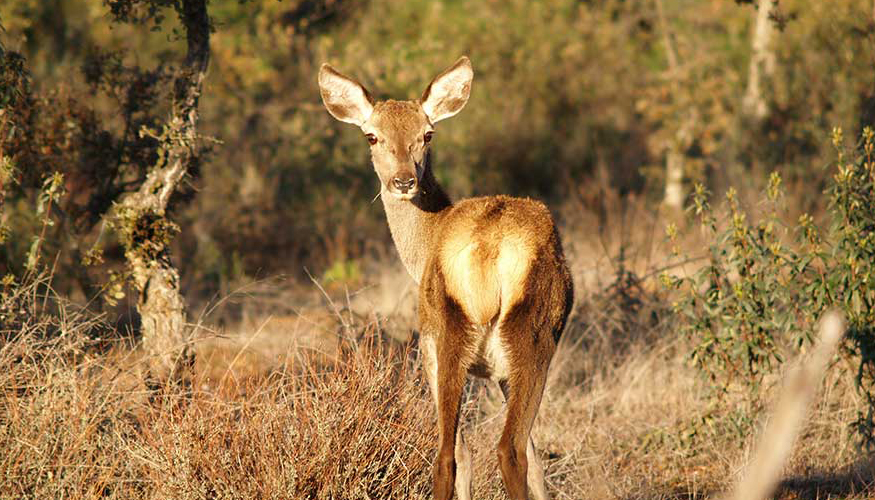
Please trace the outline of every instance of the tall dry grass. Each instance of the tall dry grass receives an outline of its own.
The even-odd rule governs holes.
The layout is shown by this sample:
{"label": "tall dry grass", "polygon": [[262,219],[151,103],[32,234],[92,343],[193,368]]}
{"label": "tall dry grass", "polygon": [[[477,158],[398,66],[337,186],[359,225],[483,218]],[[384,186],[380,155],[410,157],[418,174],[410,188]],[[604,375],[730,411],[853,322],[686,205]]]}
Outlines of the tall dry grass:
{"label": "tall dry grass", "polygon": [[[149,391],[142,382],[143,354],[88,312],[54,296],[45,281],[20,287],[15,306],[27,310],[25,322],[3,324],[0,359],[0,498],[290,498],[295,499],[430,498],[431,462],[436,444],[433,407],[419,373],[416,345],[394,342],[378,321],[356,316],[338,316],[329,305],[311,331],[291,323],[267,332],[264,321],[250,320],[259,335],[230,328],[219,335],[201,334],[196,343],[199,359],[191,390]],[[726,400],[724,409],[713,409],[686,358],[689,346],[676,334],[656,289],[645,283],[622,291],[611,285],[584,292],[552,366],[550,381],[532,435],[545,460],[548,487],[554,499],[702,499],[730,489],[750,461],[761,423],[737,427],[726,417],[740,401]],[[812,412],[801,422],[800,438],[781,473],[776,498],[870,498],[873,494],[873,463],[853,450],[845,423],[862,404],[853,389],[847,366],[831,366]],[[504,400],[493,385],[477,381],[469,383],[463,405],[463,427],[473,454],[476,499],[504,499],[495,453],[504,418]],[[313,347],[303,337],[325,335],[326,331],[341,332],[331,354]],[[778,377],[769,389],[775,395],[780,387]],[[284,334],[301,341],[278,342]],[[325,323],[334,314],[335,326]]]}
{"label": "tall dry grass", "polygon": [[[143,355],[121,341],[96,339],[87,311],[73,311],[72,305],[55,302],[55,311],[42,311],[15,332],[6,331],[0,352],[0,491],[3,498],[393,498],[424,498],[430,487],[431,446],[436,438],[431,424],[433,406],[424,393],[410,348],[381,343],[375,329],[365,329],[359,339],[344,341],[337,357],[327,362],[324,356],[295,355],[272,367],[238,366],[238,373],[214,378],[215,370],[201,369],[190,391],[171,387],[157,394],[142,385]],[[39,284],[32,284],[32,296],[45,297],[47,291]]]}

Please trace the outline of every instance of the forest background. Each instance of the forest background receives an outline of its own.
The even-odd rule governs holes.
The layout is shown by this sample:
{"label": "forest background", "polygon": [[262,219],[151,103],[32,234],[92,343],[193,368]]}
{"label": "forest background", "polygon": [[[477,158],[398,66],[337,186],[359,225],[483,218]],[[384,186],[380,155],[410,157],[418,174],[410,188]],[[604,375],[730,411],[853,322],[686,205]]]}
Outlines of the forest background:
{"label": "forest background", "polygon": [[[282,274],[305,280],[304,267],[319,277],[356,278],[365,259],[391,257],[388,232],[379,204],[370,204],[378,188],[361,138],[326,115],[313,80],[320,64],[327,61],[355,76],[381,97],[414,98],[434,74],[463,53],[475,62],[477,88],[466,112],[443,129],[434,149],[437,174],[456,198],[499,192],[545,199],[559,214],[568,205],[593,213],[621,211],[628,197],[645,199],[654,210],[665,200],[666,162],[680,161],[685,193],[698,180],[720,195],[730,186],[758,193],[772,171],[780,171],[792,192],[800,191],[794,210],[817,212],[832,156],[831,130],[838,125],[853,139],[875,111],[871,5],[856,1],[782,2],[774,10],[764,51],[755,52],[756,9],[731,1],[482,2],[210,2],[213,27],[211,62],[200,105],[200,134],[217,139],[171,210],[181,230],[172,253],[180,269],[186,296],[193,304],[255,278]],[[120,248],[101,223],[110,203],[137,184],[152,151],[126,143],[126,115],[133,115],[133,126],[155,124],[167,111],[167,70],[182,59],[184,43],[176,17],[166,12],[162,25],[113,23],[104,1],[20,0],[3,6],[4,46],[25,56],[36,104],[29,158],[8,150],[16,160],[17,175],[7,189],[4,217],[12,236],[2,249],[1,273],[20,271],[37,222],[31,208],[45,177],[56,171],[64,174],[68,196],[60,202],[64,220],[46,235],[46,252],[58,257],[55,287],[64,294],[88,301],[100,291],[108,271],[119,266]],[[94,247],[103,249],[104,264],[82,267],[81,257]],[[761,57],[758,88],[750,82],[753,56]],[[97,187],[101,182],[114,184],[112,192]]]}

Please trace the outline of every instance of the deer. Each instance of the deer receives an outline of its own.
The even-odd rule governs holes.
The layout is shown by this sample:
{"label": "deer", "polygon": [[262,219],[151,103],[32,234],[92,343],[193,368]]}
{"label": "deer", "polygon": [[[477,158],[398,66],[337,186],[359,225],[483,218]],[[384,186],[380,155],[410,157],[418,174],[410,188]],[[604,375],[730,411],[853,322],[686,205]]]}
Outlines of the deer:
{"label": "deer", "polygon": [[458,114],[469,100],[473,75],[472,63],[465,55],[434,78],[417,100],[375,100],[362,84],[324,63],[319,70],[318,83],[323,104],[334,119],[359,126],[370,146],[371,159],[380,184],[380,195],[392,238],[404,266],[418,286],[417,317],[422,368],[437,410],[438,446],[433,465],[433,496],[439,500],[451,499],[454,491],[460,500],[471,499],[472,475],[471,455],[461,431],[459,408],[468,374],[497,382],[506,401],[506,421],[496,450],[506,494],[513,500],[529,499],[529,489],[536,500],[548,499],[542,464],[530,435],[543,395],[549,366],[573,304],[573,284],[554,219],[545,204],[531,199],[499,195],[470,198],[453,203],[434,175],[430,153],[437,123]]}

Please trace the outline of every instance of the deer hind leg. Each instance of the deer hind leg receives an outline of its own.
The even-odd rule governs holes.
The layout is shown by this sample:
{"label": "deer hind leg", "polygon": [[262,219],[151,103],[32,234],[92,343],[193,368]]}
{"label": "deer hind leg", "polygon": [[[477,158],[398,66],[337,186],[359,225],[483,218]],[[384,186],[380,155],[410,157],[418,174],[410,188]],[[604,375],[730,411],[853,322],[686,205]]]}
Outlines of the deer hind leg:
{"label": "deer hind leg", "polygon": [[[534,446],[533,440],[529,431],[525,454],[528,464],[526,476],[529,490],[535,500],[549,500],[549,496],[546,489],[543,464]],[[498,382],[506,401],[510,399],[510,388],[506,380]]]}
{"label": "deer hind leg", "polygon": [[432,339],[427,341],[426,352],[431,351],[430,357],[432,366],[429,377],[433,377],[432,389],[436,404],[439,440],[438,451],[434,465],[433,495],[438,500],[448,500],[452,498],[457,476],[457,455],[459,455],[461,495],[465,495],[467,484],[470,480],[470,459],[463,442],[459,443],[459,414],[461,398],[467,372],[468,347],[470,323],[457,302],[445,292],[440,274],[435,274],[421,284],[419,315],[423,336]]}
{"label": "deer hind leg", "polygon": [[[472,496],[472,465],[471,456],[461,431],[461,425],[457,425],[454,452],[454,456],[456,463],[455,489],[458,500],[470,500]],[[437,411],[440,411],[438,385],[438,372],[437,353],[434,338],[430,336],[423,336],[420,341],[420,348],[423,358],[423,368],[430,387],[432,396],[436,406]]]}
{"label": "deer hind leg", "polygon": [[510,383],[505,426],[497,450],[502,477],[509,496],[512,500],[528,500],[527,487],[527,479],[529,467],[527,452],[531,429],[536,416],[546,378],[546,370],[542,373],[527,374],[523,376],[512,377]]}
{"label": "deer hind leg", "polygon": [[465,378],[465,373],[462,369],[460,361],[456,356],[443,356],[439,346],[437,377],[438,394],[437,405],[439,444],[434,473],[434,495],[437,500],[448,500],[452,498],[457,469],[455,457],[456,453],[456,439],[458,435],[460,402]]}

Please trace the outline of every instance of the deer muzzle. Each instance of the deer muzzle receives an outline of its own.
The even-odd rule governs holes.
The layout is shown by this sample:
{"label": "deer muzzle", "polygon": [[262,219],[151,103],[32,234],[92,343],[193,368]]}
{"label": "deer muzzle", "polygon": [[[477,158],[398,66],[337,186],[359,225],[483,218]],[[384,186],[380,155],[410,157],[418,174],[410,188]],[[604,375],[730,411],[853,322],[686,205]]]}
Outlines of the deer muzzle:
{"label": "deer muzzle", "polygon": [[413,171],[405,170],[401,170],[393,176],[389,183],[389,191],[398,198],[403,199],[411,199],[419,192],[417,177]]}

